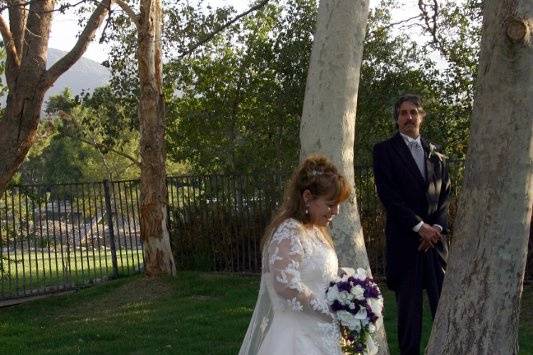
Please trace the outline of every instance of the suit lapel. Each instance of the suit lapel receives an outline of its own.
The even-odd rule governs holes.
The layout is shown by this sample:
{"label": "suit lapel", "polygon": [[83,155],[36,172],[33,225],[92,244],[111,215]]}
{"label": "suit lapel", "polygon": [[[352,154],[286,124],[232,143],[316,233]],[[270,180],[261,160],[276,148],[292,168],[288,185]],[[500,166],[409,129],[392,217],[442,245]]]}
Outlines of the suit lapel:
{"label": "suit lapel", "polygon": [[410,151],[400,133],[398,133],[393,137],[392,141],[395,150],[404,162],[404,164],[414,177],[417,182],[426,190],[426,182],[422,176],[414,159]]}

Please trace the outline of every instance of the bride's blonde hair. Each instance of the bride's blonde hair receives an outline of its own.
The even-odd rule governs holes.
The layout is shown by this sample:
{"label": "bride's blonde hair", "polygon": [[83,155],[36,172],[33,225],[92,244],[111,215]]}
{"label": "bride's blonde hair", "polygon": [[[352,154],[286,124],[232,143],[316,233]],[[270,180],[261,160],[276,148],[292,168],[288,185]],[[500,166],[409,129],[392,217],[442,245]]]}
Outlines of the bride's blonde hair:
{"label": "bride's blonde hair", "polygon": [[[340,174],[335,166],[326,156],[315,154],[307,157],[293,173],[285,189],[283,202],[274,215],[271,222],[266,229],[261,241],[261,246],[265,247],[272,234],[283,221],[289,218],[293,218],[305,225],[311,223],[310,217],[306,212],[305,202],[303,198],[303,192],[308,189],[315,198],[324,197],[329,201],[336,203],[340,203],[346,200],[350,196],[352,189],[345,177]],[[333,243],[330,233],[326,227],[320,227],[328,243],[333,247]]]}

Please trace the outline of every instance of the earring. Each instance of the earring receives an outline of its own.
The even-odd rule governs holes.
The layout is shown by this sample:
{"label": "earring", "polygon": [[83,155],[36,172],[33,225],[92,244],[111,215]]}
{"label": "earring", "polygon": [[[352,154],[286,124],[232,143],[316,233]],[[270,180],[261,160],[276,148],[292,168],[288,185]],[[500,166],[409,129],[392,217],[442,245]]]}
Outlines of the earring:
{"label": "earring", "polygon": [[307,205],[306,204],[305,214],[308,215],[309,215],[309,209],[308,211],[309,206]]}

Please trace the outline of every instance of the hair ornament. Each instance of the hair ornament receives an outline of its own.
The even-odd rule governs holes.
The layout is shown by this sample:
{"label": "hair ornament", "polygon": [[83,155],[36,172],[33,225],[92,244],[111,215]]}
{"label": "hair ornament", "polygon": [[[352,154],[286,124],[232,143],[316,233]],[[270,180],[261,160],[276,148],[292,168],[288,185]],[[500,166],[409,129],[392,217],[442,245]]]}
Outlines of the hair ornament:
{"label": "hair ornament", "polygon": [[319,176],[324,174],[325,173],[321,170],[314,169],[310,171],[310,175],[313,176]]}

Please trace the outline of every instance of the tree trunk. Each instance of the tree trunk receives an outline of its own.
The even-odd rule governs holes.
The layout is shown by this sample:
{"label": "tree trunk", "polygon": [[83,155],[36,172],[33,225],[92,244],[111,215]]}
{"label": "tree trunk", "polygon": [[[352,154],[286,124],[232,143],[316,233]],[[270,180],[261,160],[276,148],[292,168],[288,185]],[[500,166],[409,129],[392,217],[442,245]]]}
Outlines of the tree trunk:
{"label": "tree trunk", "polygon": [[533,30],[533,2],[529,0],[502,1],[498,0],[486,0],[485,4],[478,84],[472,119],[471,133],[464,181],[446,278],[427,353],[434,354],[516,354],[520,299],[522,291],[533,200],[532,170],[533,95],[533,48],[531,38]]}
{"label": "tree trunk", "polygon": [[176,270],[173,256],[171,251],[169,235],[167,224],[167,196],[165,162],[164,117],[164,100],[162,88],[161,40],[162,20],[162,9],[160,0],[142,0],[140,4],[138,43],[138,57],[140,88],[139,117],[140,122],[141,186],[140,218],[141,236],[143,242],[145,261],[145,273],[149,276],[157,276],[161,274],[175,275]]}
{"label": "tree trunk", "polygon": [[[313,45],[300,130],[301,151],[299,156],[302,160],[311,153],[322,153],[329,157],[350,182],[354,185],[354,148],[356,107],[364,40],[369,8],[368,0],[321,0],[319,8],[319,17]],[[340,265],[352,267],[361,267],[370,271],[355,194],[354,192],[347,202],[343,204],[338,215],[332,225],[332,230]],[[377,340],[381,354],[389,353],[383,325]]]}
{"label": "tree trunk", "polygon": [[[25,55],[21,56],[20,38],[23,36],[19,33],[26,31],[25,20],[14,14],[21,14],[22,11],[12,10],[14,21],[12,25],[14,33],[9,33],[11,38],[7,40],[7,47],[11,48],[13,52],[8,52],[8,57],[6,63],[6,77],[9,91],[6,103],[6,113],[4,118],[0,120],[0,179],[0,190],[3,190],[23,161],[33,142],[39,121],[41,108],[45,92],[48,88],[41,80],[46,70],[48,39],[51,22],[51,11],[53,7],[53,1],[43,1],[39,4],[33,4],[31,13],[27,24],[27,31],[36,35],[27,35]],[[4,43],[8,38],[3,34]]]}

